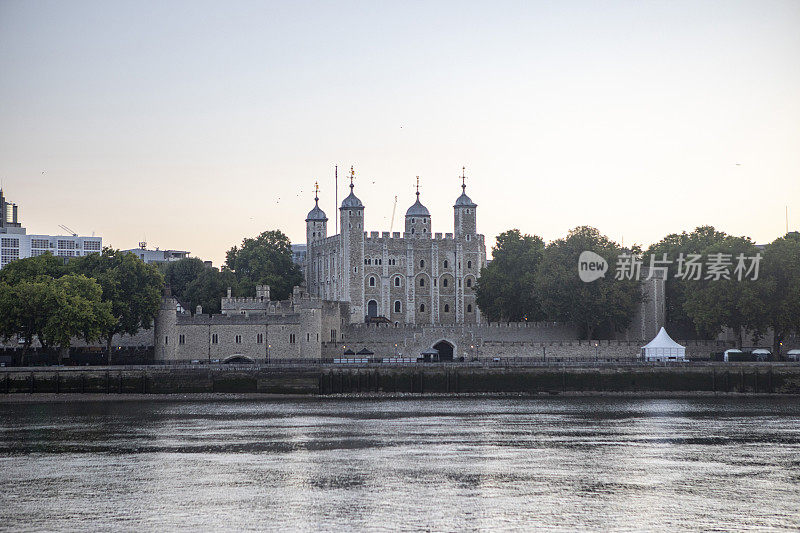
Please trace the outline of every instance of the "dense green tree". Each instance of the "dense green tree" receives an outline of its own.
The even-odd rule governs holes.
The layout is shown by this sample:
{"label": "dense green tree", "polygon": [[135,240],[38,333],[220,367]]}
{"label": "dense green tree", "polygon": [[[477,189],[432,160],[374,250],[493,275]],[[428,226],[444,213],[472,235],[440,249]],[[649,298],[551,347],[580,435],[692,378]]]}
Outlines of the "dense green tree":
{"label": "dense green tree", "polygon": [[203,313],[219,313],[221,310],[221,298],[225,296],[229,286],[235,294],[237,291],[237,281],[235,275],[229,270],[225,269],[221,271],[215,268],[206,268],[192,281],[188,285],[183,295],[183,302],[190,306],[190,310],[193,314],[198,304],[203,307]]}
{"label": "dense green tree", "polygon": [[69,349],[73,338],[81,337],[88,342],[98,340],[104,332],[116,322],[115,317],[111,314],[112,302],[102,300],[102,289],[94,279],[82,275],[68,274],[47,282],[48,290],[44,314],[45,318],[39,338],[43,345],[55,346],[59,348],[59,363],[61,362],[62,352]]}
{"label": "dense green tree", "polygon": [[[554,241],[546,247],[536,278],[536,288],[543,310],[550,319],[572,323],[581,328],[584,336],[588,339],[613,336],[614,332],[624,331],[630,324],[642,297],[640,283],[634,279],[615,279],[613,271],[617,258],[624,251],[593,227],[582,226],[571,230],[566,238]],[[590,282],[583,282],[578,275],[579,256],[584,251],[592,251],[605,259],[610,270],[605,276]]]}
{"label": "dense green tree", "polygon": [[201,259],[192,257],[193,258],[184,258],[174,262],[167,263],[163,271],[165,282],[170,288],[173,295],[182,300],[188,286],[198,278],[202,273],[208,269]]}
{"label": "dense green tree", "polygon": [[517,228],[499,234],[492,252],[493,259],[490,264],[482,269],[476,290],[477,303],[484,315],[491,321],[501,321],[540,320],[544,316],[535,291],[535,280],[536,272],[542,257],[544,246],[543,240],[539,236],[523,235]]}
{"label": "dense green tree", "polygon": [[43,348],[47,349],[47,341],[43,334],[44,326],[50,311],[48,307],[51,290],[52,278],[41,276],[37,279],[18,281],[12,285],[0,280],[0,333],[7,342],[14,334],[24,340],[22,358],[23,363],[32,343],[34,336],[38,336]]}
{"label": "dense green tree", "polygon": [[299,267],[292,262],[291,244],[289,238],[279,230],[263,232],[255,238],[245,238],[239,248],[235,246],[227,252],[225,267],[234,273],[238,283],[240,295],[255,295],[255,286],[262,284],[270,286],[272,299],[287,299],[292,292],[293,287],[299,285],[303,280],[303,275]]}
{"label": "dense green tree", "polygon": [[725,241],[729,236],[723,232],[719,232],[713,226],[701,226],[689,233],[671,234],[651,246],[644,255],[644,266],[649,266],[650,256],[657,260],[662,259],[665,253],[671,262],[668,266],[668,273],[665,284],[666,315],[665,320],[667,328],[675,338],[687,339],[704,338],[709,338],[705,332],[698,332],[697,325],[687,313],[684,307],[686,301],[689,284],[684,280],[676,277],[678,266],[677,260],[682,255],[687,258],[691,254],[702,254],[711,247]]}
{"label": "dense green tree", "polygon": [[760,288],[761,303],[765,312],[765,324],[772,329],[774,334],[773,343],[773,354],[781,354],[781,344],[791,332],[800,333],[800,233],[792,232],[768,244],[763,252],[763,259],[758,281]]}
{"label": "dense green tree", "polygon": [[[724,240],[704,249],[702,255],[706,268],[700,280],[685,280],[685,295],[684,310],[695,325],[697,332],[706,338],[714,338],[726,328],[730,328],[736,333],[738,347],[742,347],[745,332],[762,333],[766,326],[766,311],[763,300],[764,294],[763,285],[755,282],[743,272],[741,277],[735,272],[740,254],[746,258],[755,257],[759,250],[749,238],[726,236]],[[727,275],[713,275],[709,267],[715,258],[731,263],[723,269]],[[743,264],[748,269],[751,262],[747,259]]]}
{"label": "dense green tree", "polygon": [[35,335],[46,352],[52,345],[64,349],[70,348],[72,337],[81,337],[90,342],[98,339],[102,330],[113,318],[110,313],[110,303],[101,301],[102,290],[95,280],[81,275],[68,274],[56,279],[46,276],[40,276],[33,280],[22,280],[12,285],[4,282],[0,282],[0,333],[7,340],[16,334],[25,340],[22,358],[23,363]]}
{"label": "dense green tree", "polygon": [[111,359],[111,346],[114,334],[125,334],[134,335],[141,329],[149,329],[160,304],[161,293],[164,283],[162,276],[156,267],[146,264],[133,253],[105,248],[101,253],[84,256],[70,263],[75,272],[94,278],[102,288],[102,301],[111,303],[111,312],[115,320],[105,328],[102,337],[106,341],[107,353],[109,364]]}
{"label": "dense green tree", "polygon": [[20,259],[11,262],[0,270],[0,282],[5,282],[11,285],[14,285],[22,281],[33,281],[43,276],[51,278],[57,278],[65,274],[68,270],[63,257],[54,257],[49,251],[39,256]]}

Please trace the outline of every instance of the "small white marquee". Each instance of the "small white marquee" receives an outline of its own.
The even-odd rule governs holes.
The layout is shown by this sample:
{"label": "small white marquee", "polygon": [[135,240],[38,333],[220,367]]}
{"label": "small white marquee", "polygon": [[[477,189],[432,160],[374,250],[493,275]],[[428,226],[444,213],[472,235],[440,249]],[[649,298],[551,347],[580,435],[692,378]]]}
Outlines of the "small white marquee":
{"label": "small white marquee", "polygon": [[685,347],[676,342],[667,334],[666,330],[662,327],[654,339],[646,345],[642,347],[642,354],[645,361],[686,361],[685,352]]}

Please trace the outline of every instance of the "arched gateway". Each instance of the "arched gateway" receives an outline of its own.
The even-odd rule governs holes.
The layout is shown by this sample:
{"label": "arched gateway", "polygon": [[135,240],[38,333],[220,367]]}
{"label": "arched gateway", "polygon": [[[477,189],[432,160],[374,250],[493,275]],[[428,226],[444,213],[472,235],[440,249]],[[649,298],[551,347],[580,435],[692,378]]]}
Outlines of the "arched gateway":
{"label": "arched gateway", "polygon": [[434,349],[438,350],[439,361],[452,361],[454,354],[454,345],[445,340],[443,340],[433,345]]}

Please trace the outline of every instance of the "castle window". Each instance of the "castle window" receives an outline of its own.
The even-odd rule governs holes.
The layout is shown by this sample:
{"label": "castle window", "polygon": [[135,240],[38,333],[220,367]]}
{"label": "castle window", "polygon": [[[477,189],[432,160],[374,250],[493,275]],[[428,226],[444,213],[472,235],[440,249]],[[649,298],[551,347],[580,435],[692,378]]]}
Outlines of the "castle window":
{"label": "castle window", "polygon": [[470,241],[471,237],[468,233],[466,236],[466,241]]}
{"label": "castle window", "polygon": [[447,313],[449,312],[449,306],[450,305],[446,304],[444,306],[444,312]]}
{"label": "castle window", "polygon": [[242,339],[241,335],[235,335],[235,343],[237,344],[241,344],[241,339]]}
{"label": "castle window", "polygon": [[211,343],[214,344],[218,344],[218,334],[215,333],[211,335]]}
{"label": "castle window", "polygon": [[290,334],[289,337],[289,342],[290,344],[294,344],[296,341],[296,335],[294,334]]}
{"label": "castle window", "polygon": [[442,285],[443,287],[447,287],[448,285],[448,281],[445,277],[442,281]]}
{"label": "castle window", "polygon": [[368,259],[365,258],[364,260],[364,264],[367,265],[368,263]]}
{"label": "castle window", "polygon": [[467,287],[472,287],[472,279],[470,278],[471,279],[467,279],[466,283]]}
{"label": "castle window", "polygon": [[420,304],[420,312],[425,312],[425,304],[423,303],[424,304]]}
{"label": "castle window", "polygon": [[263,342],[263,335],[264,334],[261,333],[257,334],[257,342],[258,344],[262,344]]}
{"label": "castle window", "polygon": [[420,287],[424,287],[425,285],[425,280],[424,278],[420,278],[420,282],[419,283]]}
{"label": "castle window", "polygon": [[473,262],[469,261],[467,263],[467,269],[471,269],[472,267],[472,263]]}
{"label": "castle window", "polygon": [[424,260],[420,260],[420,268],[424,268],[425,266],[425,262]]}
{"label": "castle window", "polygon": [[334,329],[333,328],[330,332],[330,337],[331,341],[329,342],[336,342],[336,330]]}
{"label": "castle window", "polygon": [[443,264],[443,268],[447,269],[448,267],[448,261],[446,260],[444,260]]}
{"label": "castle window", "polygon": [[307,333],[307,342],[310,342],[310,333]]}
{"label": "castle window", "polygon": [[370,277],[369,280],[369,285],[370,287],[374,287],[375,285],[375,279],[374,277]]}
{"label": "castle window", "polygon": [[414,228],[412,228],[411,233],[414,234],[415,232]]}
{"label": "castle window", "polygon": [[398,287],[401,285],[401,278],[398,276],[394,278],[394,284],[397,288]]}
{"label": "castle window", "polygon": [[179,345],[184,345],[185,343],[185,335],[181,334],[180,336],[179,334]]}
{"label": "castle window", "polygon": [[470,313],[472,312],[472,306],[473,305],[469,304],[467,306],[467,312]]}
{"label": "castle window", "polygon": [[436,287],[437,285],[437,280],[435,277],[433,280],[433,286]]}
{"label": "castle window", "polygon": [[394,302],[394,311],[397,313],[401,312],[401,303],[399,300]]}
{"label": "castle window", "polygon": [[411,221],[412,224],[415,224],[415,218],[412,218]]}
{"label": "castle window", "polygon": [[458,287],[460,288],[462,285],[462,281],[460,278],[458,281]]}

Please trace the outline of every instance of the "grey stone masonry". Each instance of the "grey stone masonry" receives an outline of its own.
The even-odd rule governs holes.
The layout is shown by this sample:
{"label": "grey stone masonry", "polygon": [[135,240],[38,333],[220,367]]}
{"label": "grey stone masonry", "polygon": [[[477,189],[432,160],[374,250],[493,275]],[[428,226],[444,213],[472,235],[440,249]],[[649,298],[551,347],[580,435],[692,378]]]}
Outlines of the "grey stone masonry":
{"label": "grey stone masonry", "polygon": [[476,205],[465,195],[465,185],[454,207],[454,233],[433,233],[431,216],[420,200],[420,192],[405,216],[405,232],[365,232],[365,208],[354,192],[354,186],[351,181],[351,194],[342,202],[339,212],[341,229],[339,235],[327,236],[327,217],[316,204],[306,219],[307,231],[306,282],[310,294],[325,300],[342,301],[350,304],[349,323],[363,323],[367,317],[379,318],[394,324],[477,324],[483,322],[476,302],[475,289],[481,268],[486,264],[485,237],[476,232]]}

